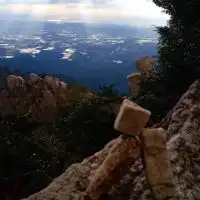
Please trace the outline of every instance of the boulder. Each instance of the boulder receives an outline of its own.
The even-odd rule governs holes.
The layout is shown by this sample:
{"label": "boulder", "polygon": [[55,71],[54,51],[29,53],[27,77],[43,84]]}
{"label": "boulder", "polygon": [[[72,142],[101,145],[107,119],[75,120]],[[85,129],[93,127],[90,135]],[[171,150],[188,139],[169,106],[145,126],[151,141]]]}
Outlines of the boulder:
{"label": "boulder", "polygon": [[127,76],[128,82],[129,87],[132,95],[136,96],[137,95],[140,88],[141,80],[141,73],[133,73]]}
{"label": "boulder", "polygon": [[25,81],[22,77],[13,75],[9,75],[7,78],[7,85],[9,90],[12,90],[20,88],[24,88],[25,86]]}
{"label": "boulder", "polygon": [[121,105],[120,110],[114,124],[115,129],[119,131],[128,135],[139,135],[141,130],[145,127],[151,115],[151,112],[141,107],[135,103],[127,99],[124,99]]}
{"label": "boulder", "polygon": [[173,176],[171,168],[169,161],[166,142],[166,133],[163,128],[152,129],[148,128],[143,130],[140,137],[142,142],[142,146],[145,165],[145,169],[147,180],[151,189],[152,189],[153,194],[157,200],[169,199],[173,197],[176,193],[175,186],[173,180]]}
{"label": "boulder", "polygon": [[33,114],[36,118],[41,120],[44,121],[54,121],[56,117],[57,110],[56,99],[54,95],[48,90],[44,90],[41,94],[41,95],[36,98],[38,99],[37,102],[39,102],[32,107],[33,109],[35,106],[35,110],[36,111],[32,110]]}
{"label": "boulder", "polygon": [[55,87],[55,78],[51,76],[45,76],[44,79],[51,87]]}
{"label": "boulder", "polygon": [[29,77],[31,85],[32,84],[33,84],[37,82],[39,79],[40,81],[40,78],[38,74],[34,73],[30,73]]}
{"label": "boulder", "polygon": [[115,143],[110,150],[107,156],[102,164],[97,170],[93,177],[92,177],[90,182],[86,191],[86,193],[90,198],[94,200],[98,200],[102,195],[108,193],[110,189],[111,189],[113,185],[117,184],[128,169],[135,161],[139,156],[140,154],[139,146],[137,146],[137,142],[134,138],[125,136],[121,136]]}
{"label": "boulder", "polygon": [[60,79],[56,77],[54,77],[54,83],[57,88],[60,87]]}
{"label": "boulder", "polygon": [[62,90],[66,90],[67,88],[67,83],[63,82],[65,81],[60,81],[59,83],[60,87]]}
{"label": "boulder", "polygon": [[[59,92],[57,89],[55,90],[51,87],[49,85],[44,79],[40,78],[37,74],[31,73],[30,76],[30,80],[25,81],[22,77],[11,75],[7,77],[7,81],[8,89],[5,93],[1,93],[1,108],[2,112],[7,114],[11,113],[26,114],[30,114],[35,120],[44,121],[54,121],[57,115],[58,106],[61,106],[62,102],[58,101],[59,97]],[[63,93],[63,99],[67,100],[66,99],[67,94]],[[50,78],[45,80],[52,80]]]}
{"label": "boulder", "polygon": [[85,192],[88,187],[90,181],[99,167],[103,162],[107,156],[109,151],[113,146],[119,139],[116,139],[107,144],[103,150],[86,159],[81,163],[74,164],[71,166],[62,174],[51,183],[48,187],[41,191],[23,200],[52,200],[50,199],[59,200],[84,200],[85,196]]}
{"label": "boulder", "polygon": [[148,57],[143,57],[138,60],[137,59],[135,63],[137,68],[141,73],[145,73],[153,70],[153,58],[151,57],[146,56]]}
{"label": "boulder", "polygon": [[51,87],[51,88],[55,89],[55,90],[59,88],[61,84],[60,83],[60,82],[59,78],[51,76],[45,76],[44,79]]}

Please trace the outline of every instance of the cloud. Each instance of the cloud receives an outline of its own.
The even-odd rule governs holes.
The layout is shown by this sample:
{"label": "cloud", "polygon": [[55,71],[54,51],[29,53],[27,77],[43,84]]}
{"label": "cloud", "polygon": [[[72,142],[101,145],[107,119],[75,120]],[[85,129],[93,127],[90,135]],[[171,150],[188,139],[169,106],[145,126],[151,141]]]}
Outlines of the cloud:
{"label": "cloud", "polygon": [[115,0],[109,0],[111,1],[107,0],[0,0],[0,4],[20,4],[24,3],[28,4],[32,3],[30,4],[61,4],[78,3],[90,3],[94,5],[110,4],[109,3],[109,2],[113,2]]}
{"label": "cloud", "polygon": [[27,0],[23,2],[19,0],[8,0],[6,1],[0,0],[0,10],[17,14],[26,14],[31,16],[37,19],[42,19],[46,20],[51,19],[59,20],[78,21],[109,22],[122,22],[132,24],[137,24],[140,20],[140,23],[148,25],[154,24],[156,25],[160,24],[165,23],[168,18],[168,16],[162,13],[160,9],[154,5],[151,1],[141,0],[128,0],[124,1],[120,0],[67,0]]}

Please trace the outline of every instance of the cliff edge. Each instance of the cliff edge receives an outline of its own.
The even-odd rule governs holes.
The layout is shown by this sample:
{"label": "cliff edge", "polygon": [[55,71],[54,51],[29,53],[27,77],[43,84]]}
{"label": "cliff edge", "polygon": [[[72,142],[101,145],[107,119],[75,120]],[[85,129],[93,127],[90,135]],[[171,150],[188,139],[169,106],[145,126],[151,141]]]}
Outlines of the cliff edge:
{"label": "cliff edge", "polygon": [[[162,127],[167,130],[167,147],[170,161],[176,186],[178,199],[187,200],[196,199],[200,199],[200,130],[200,80],[196,80],[190,87],[186,93],[182,96],[177,104],[161,123],[154,126]],[[74,164],[68,168],[65,172],[53,181],[48,187],[37,193],[27,198],[26,200],[69,200],[84,199],[84,191],[88,188],[89,181],[108,154],[109,151],[116,142],[120,140],[120,137],[108,143],[103,150],[88,158],[87,158],[81,163]],[[113,186],[112,191],[111,191],[101,199],[130,200],[149,200],[153,199],[152,195],[147,183],[144,173],[143,167],[140,160],[137,160],[129,169],[129,170],[123,177],[118,185]]]}

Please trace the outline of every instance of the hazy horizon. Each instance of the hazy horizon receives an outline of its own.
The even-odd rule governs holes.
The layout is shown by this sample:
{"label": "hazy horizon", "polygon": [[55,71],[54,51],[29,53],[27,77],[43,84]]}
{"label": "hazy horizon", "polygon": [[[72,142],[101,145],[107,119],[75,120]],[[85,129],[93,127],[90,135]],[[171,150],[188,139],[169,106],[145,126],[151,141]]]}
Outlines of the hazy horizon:
{"label": "hazy horizon", "polygon": [[45,20],[51,20],[69,22],[92,23],[116,23],[137,26],[165,25],[169,17],[163,13],[161,9],[155,5],[152,1],[148,0],[142,0],[138,1],[134,0],[127,0],[123,1],[117,0],[67,0],[69,1],[57,0],[58,1],[52,0],[0,0],[0,11],[2,15],[10,16],[8,20],[12,20],[12,15],[14,20],[16,15],[23,15],[27,17],[26,19]]}

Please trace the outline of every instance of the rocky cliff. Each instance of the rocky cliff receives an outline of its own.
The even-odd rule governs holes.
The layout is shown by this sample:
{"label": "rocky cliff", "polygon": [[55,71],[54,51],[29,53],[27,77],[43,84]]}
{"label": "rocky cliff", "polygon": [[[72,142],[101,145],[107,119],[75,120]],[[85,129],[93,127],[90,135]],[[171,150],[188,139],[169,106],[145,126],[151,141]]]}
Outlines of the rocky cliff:
{"label": "rocky cliff", "polygon": [[[167,130],[167,147],[177,193],[175,198],[183,200],[200,199],[200,82],[199,80],[195,82],[181,98],[177,104],[161,123],[156,125],[158,127],[162,127]],[[108,154],[109,150],[122,138],[121,137],[108,143],[103,150],[88,158],[87,158],[81,163],[74,164],[70,167],[61,175],[56,179],[45,189],[29,197],[28,200],[59,200],[84,199],[84,193],[88,186],[89,182],[94,175],[96,171],[103,162]],[[141,164],[141,160],[137,160],[128,170],[117,185],[113,185],[112,189],[109,193],[104,195],[101,199],[130,200],[149,200],[153,199],[151,191],[147,183],[144,173],[143,165]]]}
{"label": "rocky cliff", "polygon": [[0,91],[0,110],[3,115],[9,114],[16,113],[20,115],[29,115],[36,120],[49,122],[54,121],[56,117],[59,109],[68,104],[74,98],[93,95],[92,94],[89,89],[83,87],[75,86],[66,83],[62,81],[55,77],[49,76],[41,77],[37,74],[31,73],[29,77],[23,78],[21,76],[11,75],[8,76],[6,82],[6,88]]}

